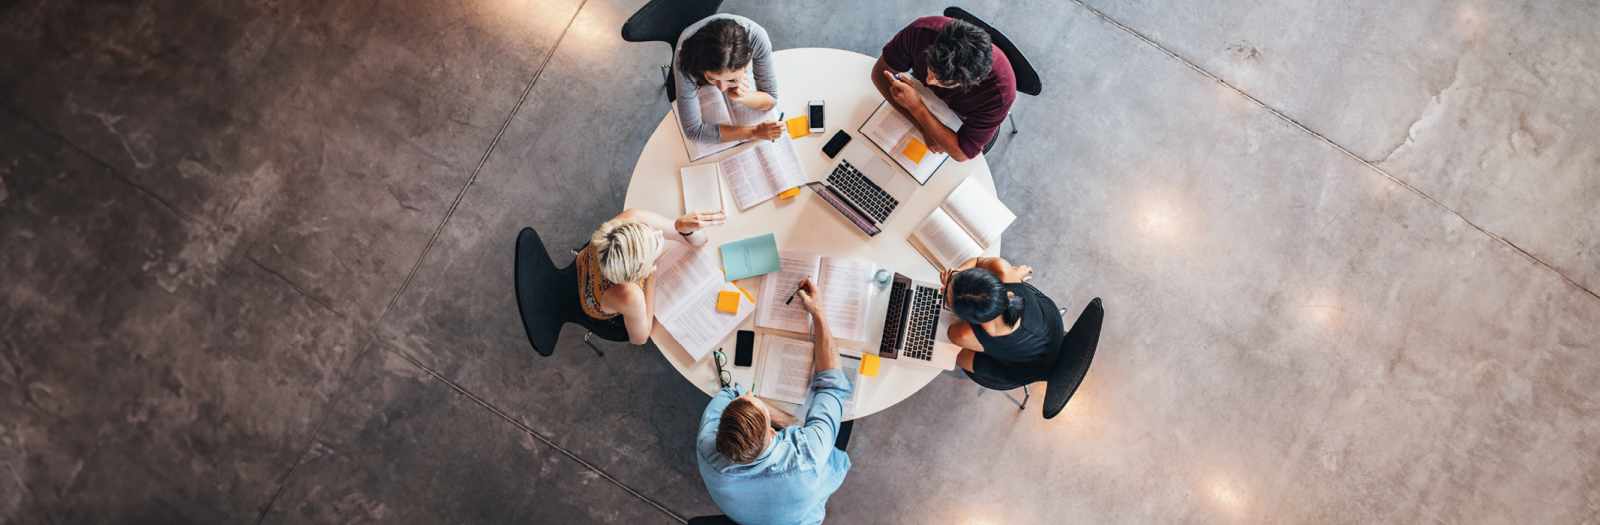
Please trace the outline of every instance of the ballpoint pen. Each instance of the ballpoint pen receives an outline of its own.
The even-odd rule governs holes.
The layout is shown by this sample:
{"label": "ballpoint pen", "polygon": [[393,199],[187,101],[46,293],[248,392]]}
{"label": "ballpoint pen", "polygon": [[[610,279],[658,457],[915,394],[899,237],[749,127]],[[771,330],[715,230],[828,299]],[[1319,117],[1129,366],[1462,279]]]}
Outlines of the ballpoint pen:
{"label": "ballpoint pen", "polygon": [[[778,117],[777,121],[781,126],[787,113],[784,112],[780,112],[780,116]],[[771,142],[775,142],[777,140],[772,138]],[[780,139],[781,137],[782,130],[780,130]]]}
{"label": "ballpoint pen", "polygon": [[785,305],[790,305],[795,297],[798,293],[799,289],[799,285],[805,281],[805,279],[809,279],[809,275],[808,277],[803,279],[799,282],[797,282],[797,288],[795,292],[791,294],[791,297],[787,299]]}

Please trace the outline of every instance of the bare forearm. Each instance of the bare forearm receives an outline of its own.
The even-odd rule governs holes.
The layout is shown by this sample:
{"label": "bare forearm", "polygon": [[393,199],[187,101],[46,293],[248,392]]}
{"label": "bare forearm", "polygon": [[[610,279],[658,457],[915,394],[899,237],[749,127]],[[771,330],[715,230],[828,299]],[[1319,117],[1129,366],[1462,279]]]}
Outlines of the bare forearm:
{"label": "bare forearm", "polygon": [[814,369],[819,372],[832,369],[836,370],[842,368],[831,332],[824,315],[818,314],[813,316],[814,344]]}
{"label": "bare forearm", "polygon": [[924,106],[908,108],[908,113],[916,122],[926,139],[945,151],[953,158],[959,162],[969,160],[960,148],[958,135],[941,122]]}
{"label": "bare forearm", "polygon": [[774,106],[774,98],[769,93],[754,90],[734,101],[752,109],[759,111],[768,111]]}

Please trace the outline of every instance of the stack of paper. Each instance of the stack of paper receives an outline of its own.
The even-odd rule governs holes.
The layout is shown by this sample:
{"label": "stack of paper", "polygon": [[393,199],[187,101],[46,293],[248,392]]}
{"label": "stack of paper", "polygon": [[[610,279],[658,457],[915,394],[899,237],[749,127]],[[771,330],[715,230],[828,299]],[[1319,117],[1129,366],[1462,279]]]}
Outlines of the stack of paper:
{"label": "stack of paper", "polygon": [[659,274],[653,283],[656,287],[655,316],[694,360],[698,361],[737,327],[751,312],[754,305],[747,296],[740,294],[740,304],[736,314],[718,310],[719,294],[725,291],[739,293],[738,288],[723,279],[710,250],[697,249],[675,242],[673,247],[657,261]]}

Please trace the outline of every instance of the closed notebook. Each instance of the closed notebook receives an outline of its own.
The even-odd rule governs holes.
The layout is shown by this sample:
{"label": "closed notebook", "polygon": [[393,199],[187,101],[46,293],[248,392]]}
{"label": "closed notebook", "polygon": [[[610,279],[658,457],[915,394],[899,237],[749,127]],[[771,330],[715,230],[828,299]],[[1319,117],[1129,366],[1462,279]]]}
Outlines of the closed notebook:
{"label": "closed notebook", "polygon": [[774,234],[763,235],[726,243],[721,246],[722,261],[727,280],[732,281],[778,271],[781,267]]}

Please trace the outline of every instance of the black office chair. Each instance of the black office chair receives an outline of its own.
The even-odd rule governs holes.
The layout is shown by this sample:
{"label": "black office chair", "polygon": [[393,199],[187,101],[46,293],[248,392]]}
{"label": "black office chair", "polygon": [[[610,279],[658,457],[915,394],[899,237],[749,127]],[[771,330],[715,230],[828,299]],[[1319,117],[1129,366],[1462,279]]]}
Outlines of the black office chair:
{"label": "black office chair", "polygon": [[1052,419],[1062,411],[1081,383],[1096,352],[1104,315],[1103,302],[1097,297],[1090,302],[1063,339],[1059,355],[1047,382],[1047,392],[1042,411],[1045,419]]}
{"label": "black office chair", "polygon": [[739,525],[725,515],[714,515],[712,516],[704,516],[692,518],[687,521],[688,525]]}
{"label": "black office chair", "polygon": [[611,341],[628,341],[627,328],[620,323],[593,319],[583,312],[576,275],[576,261],[561,270],[555,267],[536,231],[531,228],[523,228],[517,238],[514,268],[515,290],[519,312],[529,342],[540,355],[549,356],[553,351],[563,325],[570,322],[586,328],[585,342],[600,356],[604,356],[603,351],[588,340],[592,335]]}
{"label": "black office chair", "polygon": [[661,66],[669,103],[676,101],[675,81],[673,83],[671,73],[675,63],[675,47],[682,32],[689,26],[717,12],[723,0],[652,0],[633,14],[622,26],[621,33],[623,40],[630,42],[662,41],[669,46],[669,63]]}
{"label": "black office chair", "polygon": [[[1012,66],[1017,86],[1018,92],[1032,96],[1038,96],[1042,89],[1040,77],[1029,61],[1004,34],[981,19],[959,7],[952,6],[945,9],[943,13],[945,17],[961,20],[975,25],[988,32],[993,43],[1002,50]],[[983,152],[987,153],[997,141],[999,135],[997,132],[984,147]],[[1013,116],[1008,111],[1007,120],[1011,123],[1012,135],[1018,132]]]}

